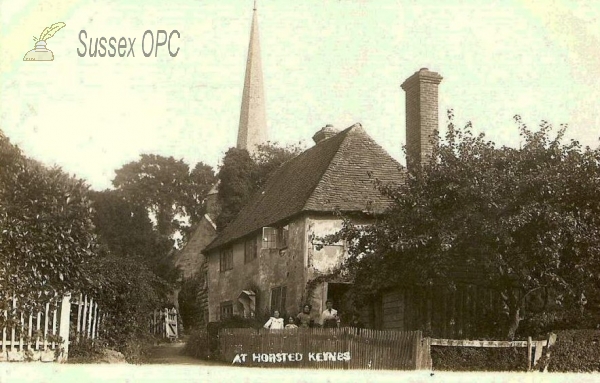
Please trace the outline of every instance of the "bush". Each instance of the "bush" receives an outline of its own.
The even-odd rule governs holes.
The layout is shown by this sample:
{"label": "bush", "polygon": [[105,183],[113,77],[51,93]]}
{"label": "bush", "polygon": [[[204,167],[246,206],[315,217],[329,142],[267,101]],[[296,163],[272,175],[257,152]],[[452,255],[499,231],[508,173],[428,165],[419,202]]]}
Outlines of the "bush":
{"label": "bush", "polygon": [[103,356],[103,351],[105,348],[105,342],[98,340],[92,341],[91,339],[83,338],[78,342],[74,342],[69,345],[69,354],[68,359],[69,363],[94,363],[100,360]]}
{"label": "bush", "polygon": [[185,346],[184,350],[185,354],[193,357],[206,360],[208,359],[212,359],[212,356],[210,344],[210,340],[207,331],[205,330],[196,329],[191,332]]}
{"label": "bush", "polygon": [[463,347],[431,346],[431,354],[434,370],[471,371],[526,371],[528,367],[527,360],[527,348],[493,348]]}
{"label": "bush", "polygon": [[557,332],[557,341],[551,351],[548,370],[555,372],[595,372],[600,371],[600,330],[568,330]]}
{"label": "bush", "polygon": [[147,362],[148,357],[151,349],[154,345],[156,341],[155,337],[149,334],[145,335],[140,335],[130,338],[125,344],[118,348],[118,351],[122,353],[128,363],[133,364],[141,364]]}

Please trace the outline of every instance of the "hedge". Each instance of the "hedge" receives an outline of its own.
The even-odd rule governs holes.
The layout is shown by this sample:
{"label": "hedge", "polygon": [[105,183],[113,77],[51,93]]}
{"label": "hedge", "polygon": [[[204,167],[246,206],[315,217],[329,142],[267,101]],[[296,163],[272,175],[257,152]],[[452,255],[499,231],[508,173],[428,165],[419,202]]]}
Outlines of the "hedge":
{"label": "hedge", "polygon": [[557,342],[551,349],[548,371],[553,372],[596,372],[600,371],[600,330],[566,330],[564,331],[557,331]]}
{"label": "hedge", "polygon": [[526,371],[528,367],[527,358],[527,348],[495,348],[465,347],[431,346],[431,354],[434,370],[469,371]]}

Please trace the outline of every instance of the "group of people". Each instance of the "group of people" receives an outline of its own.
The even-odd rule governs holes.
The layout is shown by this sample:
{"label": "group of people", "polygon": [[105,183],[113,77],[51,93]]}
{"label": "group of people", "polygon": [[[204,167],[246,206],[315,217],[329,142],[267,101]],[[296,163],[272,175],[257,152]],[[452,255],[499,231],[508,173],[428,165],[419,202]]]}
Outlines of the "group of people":
{"label": "group of people", "polygon": [[270,317],[263,327],[267,329],[280,329],[320,327],[327,328],[338,328],[340,323],[340,318],[336,309],[333,308],[333,302],[330,300],[326,300],[326,309],[321,314],[319,323],[315,324],[311,316],[312,307],[308,304],[304,304],[302,311],[296,317],[290,316],[286,324],[283,318],[280,317],[280,311],[275,310],[272,317]]}

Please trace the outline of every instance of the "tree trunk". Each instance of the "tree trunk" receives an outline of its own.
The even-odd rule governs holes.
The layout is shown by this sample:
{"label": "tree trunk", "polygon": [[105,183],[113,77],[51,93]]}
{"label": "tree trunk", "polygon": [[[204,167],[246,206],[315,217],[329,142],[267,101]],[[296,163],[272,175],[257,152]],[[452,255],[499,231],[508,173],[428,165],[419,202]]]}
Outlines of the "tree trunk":
{"label": "tree trunk", "polygon": [[508,335],[507,335],[509,340],[513,340],[515,336],[517,330],[521,319],[520,314],[520,308],[517,306],[510,305],[509,308],[509,320]]}
{"label": "tree trunk", "polygon": [[517,331],[520,322],[522,318],[520,314],[522,307],[522,301],[520,297],[519,291],[511,290],[507,290],[507,302],[509,313],[508,333],[507,336],[509,340],[513,340]]}

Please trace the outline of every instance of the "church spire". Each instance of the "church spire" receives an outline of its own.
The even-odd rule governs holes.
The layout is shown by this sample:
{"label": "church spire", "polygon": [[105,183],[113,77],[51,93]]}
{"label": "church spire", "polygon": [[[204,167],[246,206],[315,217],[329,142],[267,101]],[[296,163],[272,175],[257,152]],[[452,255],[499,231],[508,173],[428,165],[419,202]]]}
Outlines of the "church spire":
{"label": "church spire", "polygon": [[267,132],[265,102],[262,68],[256,7],[256,0],[254,4],[251,30],[242,100],[237,145],[238,148],[247,149],[250,153],[254,152],[258,145],[267,142]]}

